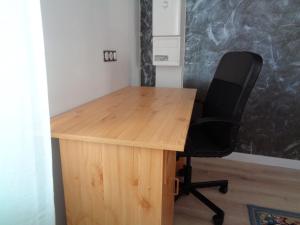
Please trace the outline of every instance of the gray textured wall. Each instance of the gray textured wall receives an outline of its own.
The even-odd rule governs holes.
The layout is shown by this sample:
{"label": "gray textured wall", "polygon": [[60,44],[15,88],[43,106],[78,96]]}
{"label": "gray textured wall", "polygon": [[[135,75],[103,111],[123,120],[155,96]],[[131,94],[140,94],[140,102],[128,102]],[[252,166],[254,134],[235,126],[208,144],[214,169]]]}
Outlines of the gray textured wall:
{"label": "gray textured wall", "polygon": [[233,50],[242,50],[253,51],[260,54],[264,59],[264,66],[260,77],[256,84],[248,103],[243,118],[243,125],[240,131],[240,141],[237,151],[249,153],[296,159],[300,159],[300,0],[187,0],[186,48],[184,82],[185,86],[199,87],[200,93],[204,96],[217,66],[218,61],[225,52]]}
{"label": "gray textured wall", "polygon": [[152,0],[141,0],[140,2],[141,14],[141,85],[144,86],[155,86],[155,66],[153,66],[152,61]]}
{"label": "gray textured wall", "polygon": [[[186,48],[184,82],[186,86],[198,87],[203,98],[215,71],[218,61],[225,52],[233,50],[245,50],[257,52],[264,57],[264,67],[250,98],[243,117],[243,125],[240,131],[240,139],[237,151],[248,153],[295,159],[300,159],[300,0],[187,0]],[[141,76],[143,85],[155,86],[155,67],[151,66],[152,45],[151,41],[152,29],[152,1],[141,0],[141,25],[142,71]]]}

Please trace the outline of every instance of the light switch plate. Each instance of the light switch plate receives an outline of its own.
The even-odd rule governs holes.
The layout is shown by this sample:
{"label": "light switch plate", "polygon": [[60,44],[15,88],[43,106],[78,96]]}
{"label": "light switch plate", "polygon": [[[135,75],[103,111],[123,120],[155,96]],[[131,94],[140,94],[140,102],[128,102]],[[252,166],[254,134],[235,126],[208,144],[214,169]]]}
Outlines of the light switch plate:
{"label": "light switch plate", "polygon": [[104,50],[103,53],[103,58],[104,62],[113,62],[117,61],[117,54],[116,50]]}

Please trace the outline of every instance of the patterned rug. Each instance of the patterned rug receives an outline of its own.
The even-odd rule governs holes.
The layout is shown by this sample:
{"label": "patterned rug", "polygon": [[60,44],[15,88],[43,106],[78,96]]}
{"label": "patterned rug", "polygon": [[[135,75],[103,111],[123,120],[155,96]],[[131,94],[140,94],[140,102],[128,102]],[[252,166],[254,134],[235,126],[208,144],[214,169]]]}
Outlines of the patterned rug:
{"label": "patterned rug", "polygon": [[247,205],[250,219],[251,225],[300,225],[300,213],[296,213],[279,210],[267,208],[265,208],[253,205]]}

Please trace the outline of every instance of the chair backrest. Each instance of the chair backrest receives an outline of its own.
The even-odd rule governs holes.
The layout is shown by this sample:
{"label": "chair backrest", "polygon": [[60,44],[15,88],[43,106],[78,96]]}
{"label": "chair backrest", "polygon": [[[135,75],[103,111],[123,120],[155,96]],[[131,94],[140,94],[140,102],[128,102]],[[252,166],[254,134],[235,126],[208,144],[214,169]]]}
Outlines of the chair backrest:
{"label": "chair backrest", "polygon": [[221,59],[209,88],[204,102],[203,117],[218,117],[232,119],[239,122],[250,94],[254,86],[262,67],[263,61],[262,57],[257,54],[250,52],[227,52]]}

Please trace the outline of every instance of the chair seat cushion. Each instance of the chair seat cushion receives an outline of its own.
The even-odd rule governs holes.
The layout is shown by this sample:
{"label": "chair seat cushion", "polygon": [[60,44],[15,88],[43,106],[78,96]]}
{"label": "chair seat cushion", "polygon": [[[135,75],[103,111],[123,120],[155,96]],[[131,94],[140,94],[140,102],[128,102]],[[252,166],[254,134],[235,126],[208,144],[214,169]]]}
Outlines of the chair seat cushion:
{"label": "chair seat cushion", "polygon": [[209,126],[207,125],[200,126],[189,130],[187,138],[184,152],[180,152],[178,156],[204,157],[222,157],[227,155],[231,153],[233,149],[230,149],[229,137],[231,128],[230,126],[224,126],[224,124],[214,124],[212,127],[211,123]]}

